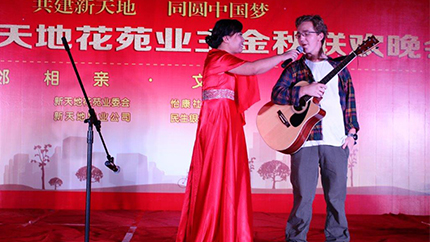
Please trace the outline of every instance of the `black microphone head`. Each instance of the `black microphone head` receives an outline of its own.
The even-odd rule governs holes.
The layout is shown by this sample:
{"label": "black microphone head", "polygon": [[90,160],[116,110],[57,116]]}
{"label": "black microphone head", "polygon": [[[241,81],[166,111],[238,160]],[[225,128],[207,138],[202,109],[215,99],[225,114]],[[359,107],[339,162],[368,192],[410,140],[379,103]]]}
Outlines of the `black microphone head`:
{"label": "black microphone head", "polygon": [[116,167],[115,165],[116,169],[111,169],[115,172],[113,173],[119,173],[120,171],[120,166],[117,165]]}
{"label": "black microphone head", "polygon": [[[292,61],[293,63],[293,59],[290,58],[290,59],[285,60],[281,65],[282,68],[284,68],[288,66]],[[298,46],[296,49],[299,53],[303,53],[303,48],[302,46]]]}
{"label": "black microphone head", "polygon": [[112,170],[115,173],[119,173],[120,171],[120,167],[116,165],[112,162],[110,161],[106,161],[105,164],[105,166]]}

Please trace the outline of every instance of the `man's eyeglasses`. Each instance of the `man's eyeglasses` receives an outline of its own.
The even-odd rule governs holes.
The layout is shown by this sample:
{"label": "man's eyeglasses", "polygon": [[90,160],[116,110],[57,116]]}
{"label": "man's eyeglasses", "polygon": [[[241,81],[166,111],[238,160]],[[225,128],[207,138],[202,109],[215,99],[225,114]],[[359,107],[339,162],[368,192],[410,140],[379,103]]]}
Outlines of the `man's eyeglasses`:
{"label": "man's eyeglasses", "polygon": [[318,33],[314,31],[308,31],[306,32],[302,32],[304,33],[298,32],[295,34],[295,37],[298,39],[302,36],[306,38],[307,37],[311,34],[314,33]]}

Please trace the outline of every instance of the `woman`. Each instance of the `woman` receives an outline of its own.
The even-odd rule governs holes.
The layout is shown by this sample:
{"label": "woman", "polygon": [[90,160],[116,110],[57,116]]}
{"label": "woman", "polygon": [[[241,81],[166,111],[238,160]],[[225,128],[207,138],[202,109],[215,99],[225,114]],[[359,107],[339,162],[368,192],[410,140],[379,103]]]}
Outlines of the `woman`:
{"label": "woman", "polygon": [[197,131],[182,212],[176,242],[187,241],[193,242],[206,241],[244,242],[252,240],[252,221],[251,192],[247,152],[243,128],[244,122],[243,112],[259,99],[257,80],[254,75],[266,72],[282,61],[290,58],[296,59],[299,53],[294,49],[283,54],[250,62],[239,59],[233,55],[243,51],[242,25],[238,20],[225,19],[217,22],[206,41],[212,49],[206,58],[203,73],[203,84],[202,103]]}

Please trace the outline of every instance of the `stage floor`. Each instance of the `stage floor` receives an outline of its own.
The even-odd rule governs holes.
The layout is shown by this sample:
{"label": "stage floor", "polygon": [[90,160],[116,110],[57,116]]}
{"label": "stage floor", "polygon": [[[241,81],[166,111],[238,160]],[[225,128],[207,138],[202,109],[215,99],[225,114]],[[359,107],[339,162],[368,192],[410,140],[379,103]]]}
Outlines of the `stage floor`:
{"label": "stage floor", "polygon": [[[85,231],[85,211],[63,210],[1,209],[0,214],[0,241],[15,242],[26,241],[55,242],[84,241]],[[151,241],[169,242],[174,241],[179,220],[180,211],[157,211],[113,210],[109,211],[103,210],[91,211],[90,241],[117,242]],[[349,215],[348,218],[352,242],[430,242],[430,216],[412,216],[387,214],[385,215]],[[288,214],[282,213],[267,213],[255,212],[254,217],[254,242],[279,242],[284,241],[284,228]],[[315,214],[311,224],[311,228],[308,237],[308,242],[324,242],[324,237],[323,233],[325,216],[321,214]]]}

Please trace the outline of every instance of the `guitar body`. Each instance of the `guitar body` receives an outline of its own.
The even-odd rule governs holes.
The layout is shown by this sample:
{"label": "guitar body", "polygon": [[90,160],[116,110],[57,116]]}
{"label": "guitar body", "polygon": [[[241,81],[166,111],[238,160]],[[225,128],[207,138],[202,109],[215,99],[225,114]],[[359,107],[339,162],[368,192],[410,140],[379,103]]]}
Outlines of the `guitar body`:
{"label": "guitar body", "polygon": [[[259,111],[257,115],[257,127],[261,136],[267,145],[273,149],[286,154],[292,154],[299,150],[306,140],[315,124],[325,116],[326,112],[320,108],[316,99],[311,99],[302,107],[298,108],[291,105],[278,105],[271,102],[266,103]],[[303,82],[295,84],[299,86],[307,85],[309,83]]]}
{"label": "guitar body", "polygon": [[[292,154],[299,150],[306,140],[315,124],[325,116],[325,111],[312,101],[309,101],[305,107],[301,110],[296,110],[292,105],[279,105],[269,102],[261,108],[257,116],[257,125],[260,135],[269,147],[282,153],[288,154]],[[279,116],[279,112],[280,110],[290,124],[289,126],[282,122]],[[298,118],[303,120],[299,125],[293,120]]]}

